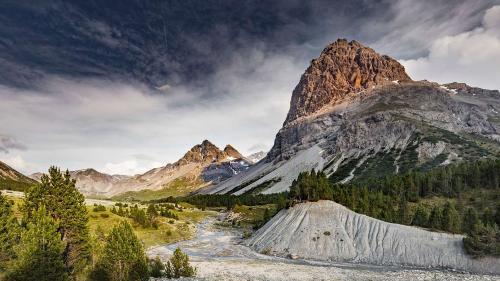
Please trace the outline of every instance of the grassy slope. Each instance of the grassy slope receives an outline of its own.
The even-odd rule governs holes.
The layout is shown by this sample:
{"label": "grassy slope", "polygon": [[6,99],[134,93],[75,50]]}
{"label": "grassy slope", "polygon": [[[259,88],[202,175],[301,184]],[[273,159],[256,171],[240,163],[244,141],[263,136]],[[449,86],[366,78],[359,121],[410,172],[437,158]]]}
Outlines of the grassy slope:
{"label": "grassy slope", "polygon": [[180,179],[176,179],[160,190],[149,190],[149,189],[138,191],[132,191],[117,195],[112,198],[113,200],[126,201],[148,201],[161,198],[165,198],[171,196],[175,197],[189,194],[194,191],[198,190],[204,183],[200,181],[192,181],[182,178]]}
{"label": "grassy slope", "polygon": [[[8,176],[4,176],[0,172],[0,190],[5,189],[3,190],[8,190],[23,191],[27,189],[32,185],[36,183],[36,181],[16,171],[4,163],[0,161],[0,171],[4,171]],[[9,178],[12,176],[14,178]]]}
{"label": "grassy slope", "polygon": [[[115,224],[124,219],[129,221],[132,225],[138,237],[144,244],[146,248],[175,242],[188,239],[194,235],[196,229],[195,224],[213,213],[207,211],[203,211],[196,209],[191,206],[184,206],[182,212],[176,211],[171,211],[178,215],[179,220],[174,220],[162,217],[158,217],[159,223],[159,229],[149,228],[144,228],[136,224],[129,218],[121,217],[110,212],[110,207],[105,212],[92,212],[92,206],[88,206],[89,218],[89,228],[93,234],[99,225],[103,229],[105,233],[109,232]],[[104,213],[110,216],[106,219],[100,215]],[[173,220],[173,224],[169,222]]]}
{"label": "grassy slope", "polygon": [[5,190],[24,191],[26,190],[34,184],[34,182],[14,181],[16,180],[0,178],[0,190]]}
{"label": "grassy slope", "polygon": [[[160,224],[158,229],[148,228],[144,228],[134,223],[131,219],[118,216],[110,212],[110,208],[103,212],[93,212],[93,206],[87,206],[89,217],[89,228],[91,234],[95,234],[96,229],[100,227],[107,235],[114,226],[122,220],[128,220],[132,225],[138,237],[142,240],[146,247],[176,242],[182,240],[189,239],[195,233],[195,223],[199,222],[209,215],[215,214],[209,211],[201,211],[188,204],[180,204],[183,208],[183,212],[173,211],[179,216],[179,220],[174,220],[173,224],[169,223],[170,219],[159,217]],[[21,218],[21,213],[19,209],[24,199],[8,196],[7,197],[15,203],[14,211],[17,217]],[[108,217],[101,216],[105,213]]]}

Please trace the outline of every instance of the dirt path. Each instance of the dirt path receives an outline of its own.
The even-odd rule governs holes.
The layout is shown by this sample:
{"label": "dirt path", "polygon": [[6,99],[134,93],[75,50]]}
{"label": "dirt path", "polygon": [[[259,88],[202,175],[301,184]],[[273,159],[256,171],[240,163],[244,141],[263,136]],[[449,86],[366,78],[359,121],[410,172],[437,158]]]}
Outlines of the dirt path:
{"label": "dirt path", "polygon": [[191,280],[230,281],[247,281],[251,280],[266,281],[318,280],[441,280],[452,281],[457,280],[500,280],[498,276],[471,275],[446,271],[413,269],[394,267],[388,267],[352,264],[331,264],[319,262],[300,260],[294,260],[264,255],[256,252],[242,244],[241,233],[237,230],[216,226],[216,218],[209,218],[198,225],[196,237],[192,239],[154,248],[147,251],[150,256],[158,256],[165,261],[178,246],[190,256],[193,265],[197,267],[199,277]]}

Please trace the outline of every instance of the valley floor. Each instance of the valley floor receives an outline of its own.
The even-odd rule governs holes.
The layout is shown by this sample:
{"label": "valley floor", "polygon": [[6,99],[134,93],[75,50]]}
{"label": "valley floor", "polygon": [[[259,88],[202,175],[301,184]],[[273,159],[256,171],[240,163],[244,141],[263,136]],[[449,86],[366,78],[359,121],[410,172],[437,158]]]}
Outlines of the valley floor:
{"label": "valley floor", "polygon": [[197,269],[198,277],[194,279],[184,279],[182,280],[239,281],[259,280],[266,281],[319,280],[433,280],[500,280],[499,276],[475,275],[446,271],[363,265],[342,263],[334,264],[301,260],[294,260],[264,255],[256,252],[242,244],[241,233],[236,229],[217,226],[216,218],[209,218],[198,225],[196,237],[193,239],[149,249],[148,254],[153,257],[158,256],[165,261],[178,246],[191,257],[192,263]]}

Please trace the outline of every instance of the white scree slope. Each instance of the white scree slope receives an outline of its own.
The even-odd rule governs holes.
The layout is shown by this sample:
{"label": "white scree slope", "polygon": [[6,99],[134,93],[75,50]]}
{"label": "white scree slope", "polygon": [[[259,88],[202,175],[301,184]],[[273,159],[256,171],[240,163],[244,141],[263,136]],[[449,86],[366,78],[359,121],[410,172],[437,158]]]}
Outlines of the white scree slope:
{"label": "white scree slope", "polygon": [[345,262],[364,263],[384,265],[400,265],[431,268],[446,268],[477,273],[500,274],[500,259],[494,258],[473,259],[464,252],[462,241],[463,236],[433,232],[413,227],[389,223],[356,213],[339,204],[332,201],[320,201],[313,203],[301,203],[289,209],[285,209],[281,211],[247,241],[248,245],[259,251],[266,251],[281,256],[295,256],[299,258],[337,262]]}

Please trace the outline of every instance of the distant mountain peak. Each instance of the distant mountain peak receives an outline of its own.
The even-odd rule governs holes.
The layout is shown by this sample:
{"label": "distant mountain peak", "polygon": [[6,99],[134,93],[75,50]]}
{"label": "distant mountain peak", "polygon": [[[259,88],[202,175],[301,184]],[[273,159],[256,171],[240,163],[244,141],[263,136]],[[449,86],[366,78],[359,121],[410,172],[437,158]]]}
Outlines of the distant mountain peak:
{"label": "distant mountain peak", "polygon": [[219,149],[218,147],[208,140],[204,140],[201,144],[198,144],[192,147],[182,158],[178,160],[175,164],[180,165],[191,163],[198,163],[205,164],[215,162],[222,162],[226,160],[230,157],[235,159],[243,157],[235,148],[228,144],[223,150]]}
{"label": "distant mountain peak", "polygon": [[404,67],[398,62],[388,56],[382,55],[356,41],[349,42],[345,39],[339,39],[326,47],[318,58],[312,60],[310,65],[302,76],[299,83],[293,91],[290,110],[286,119],[285,124],[314,113],[326,106],[342,103],[349,94],[359,92],[377,85],[389,84],[395,81],[410,81],[411,79],[406,73]]}
{"label": "distant mountain peak", "polygon": [[234,159],[242,158],[244,158],[243,157],[240,152],[235,149],[234,147],[229,144],[227,144],[223,150],[225,154],[229,157],[236,158]]}
{"label": "distant mountain peak", "polygon": [[253,153],[245,157],[253,163],[257,163],[258,162],[264,158],[266,157],[267,153],[263,151],[260,151]]}
{"label": "distant mountain peak", "polygon": [[74,171],[75,172],[87,174],[103,174],[93,168],[85,168],[87,169],[83,169]]}

